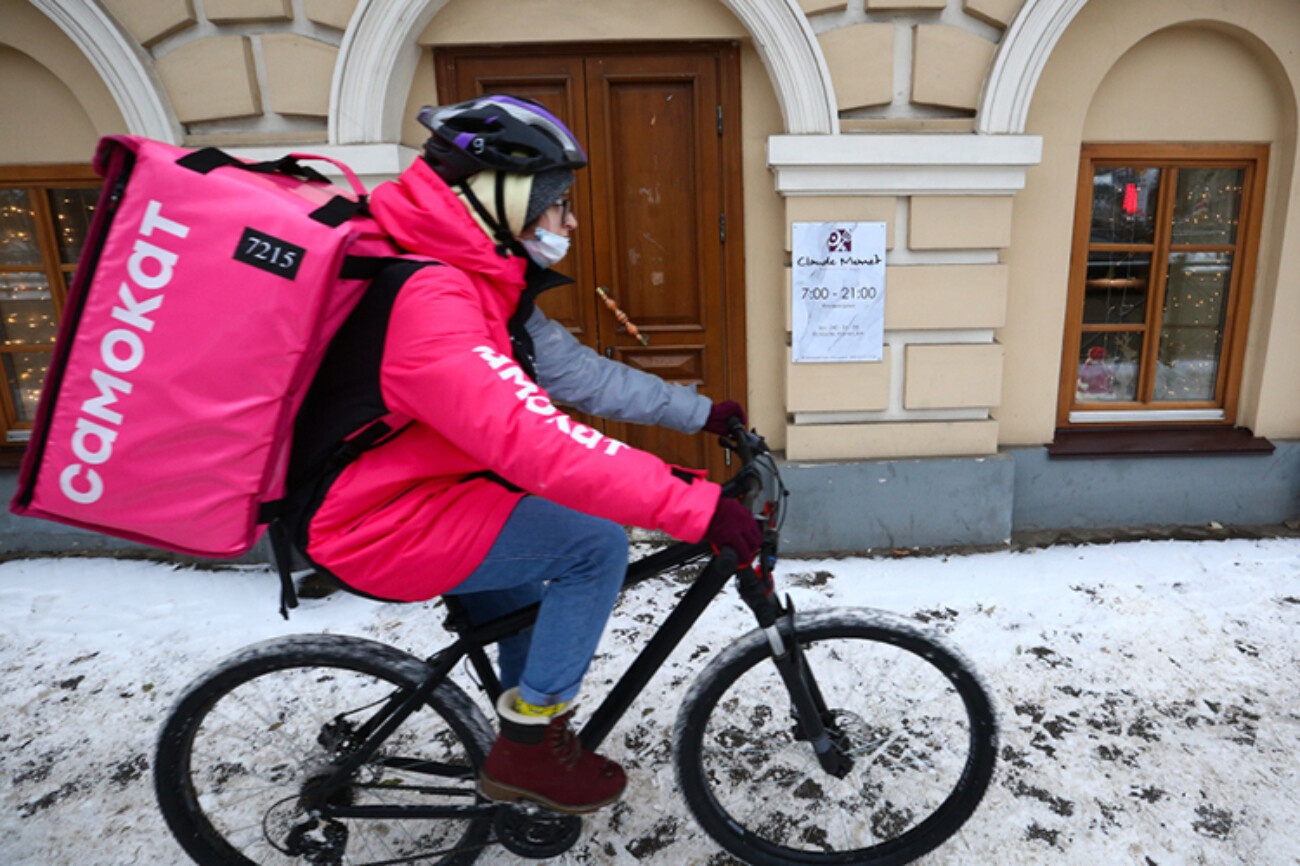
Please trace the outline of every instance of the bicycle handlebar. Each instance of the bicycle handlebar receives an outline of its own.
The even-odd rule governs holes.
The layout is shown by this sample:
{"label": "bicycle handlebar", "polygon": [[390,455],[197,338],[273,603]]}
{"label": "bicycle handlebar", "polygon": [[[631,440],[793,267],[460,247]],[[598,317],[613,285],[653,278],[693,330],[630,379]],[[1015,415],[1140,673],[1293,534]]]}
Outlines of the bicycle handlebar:
{"label": "bicycle handlebar", "polygon": [[748,507],[752,506],[753,499],[763,487],[763,481],[754,465],[755,455],[767,452],[766,442],[758,434],[746,430],[739,417],[733,416],[728,423],[731,438],[720,437],[719,441],[724,447],[736,452],[740,458],[741,467],[736,474],[722,483],[722,496],[737,499]]}
{"label": "bicycle handlebar", "polygon": [[[722,483],[722,496],[738,500],[747,508],[753,511],[755,499],[767,488],[772,480],[765,473],[775,475],[775,490],[783,490],[775,463],[770,459],[764,459],[770,452],[765,440],[758,433],[746,430],[742,419],[734,416],[728,420],[729,436],[719,437],[719,444],[738,455],[741,463],[740,469],[730,478]],[[764,506],[762,520],[765,538],[773,535],[764,545],[774,544],[775,533],[772,526],[779,514],[783,494],[777,493],[775,502],[769,502]],[[724,553],[728,558],[724,561],[733,572],[740,560],[735,551],[727,547],[722,547],[717,550],[720,558]],[[774,555],[775,546],[770,549]]]}

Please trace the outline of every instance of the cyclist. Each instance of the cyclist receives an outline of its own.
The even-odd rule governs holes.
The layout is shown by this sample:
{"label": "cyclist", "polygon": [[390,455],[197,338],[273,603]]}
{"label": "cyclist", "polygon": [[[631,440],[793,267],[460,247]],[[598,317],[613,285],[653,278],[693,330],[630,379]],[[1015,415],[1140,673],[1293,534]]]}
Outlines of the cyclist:
{"label": "cyclist", "polygon": [[548,319],[533,304],[539,292],[570,281],[548,270],[563,257],[577,222],[566,194],[587,157],[572,133],[537,102],[508,96],[487,96],[459,104],[422,110],[418,118],[431,131],[421,160],[371,196],[372,214],[404,248],[444,263],[419,270],[401,286],[388,319],[380,374],[383,402],[390,411],[415,419],[411,426],[350,464],[333,482],[310,523],[307,553],[319,564],[355,589],[381,598],[418,601],[446,593],[457,595],[477,623],[540,600],[540,614],[530,632],[500,643],[498,661],[504,693],[497,706],[502,728],[479,779],[483,795],[498,800],[529,799],[561,812],[589,812],[617,799],[627,782],[621,766],[580,748],[569,724],[575,699],[621,585],[629,557],[625,524],[664,531],[680,539],[731,546],[748,562],[762,540],[754,518],[738,502],[720,497],[719,486],[575,422],[555,407],[555,400],[604,418],[723,433],[729,417],[745,415],[735,401],[717,402],[611,360],[579,344],[562,325]]}

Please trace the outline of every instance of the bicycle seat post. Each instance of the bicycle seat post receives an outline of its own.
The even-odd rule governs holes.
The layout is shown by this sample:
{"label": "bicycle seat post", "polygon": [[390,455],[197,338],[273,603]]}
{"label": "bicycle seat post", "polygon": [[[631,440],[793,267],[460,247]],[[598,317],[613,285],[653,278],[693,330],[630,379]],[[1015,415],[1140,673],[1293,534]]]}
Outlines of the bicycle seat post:
{"label": "bicycle seat post", "polygon": [[454,595],[446,594],[441,599],[447,614],[443,624],[446,629],[456,635],[461,635],[472,627],[468,612],[464,605]]}
{"label": "bicycle seat post", "polygon": [[[481,643],[471,640],[466,655],[478,678],[478,683],[494,702],[502,690],[502,688],[494,667],[484,651]],[[446,629],[461,638],[472,633],[474,625],[464,604],[451,593],[441,596],[447,615],[443,623]]]}

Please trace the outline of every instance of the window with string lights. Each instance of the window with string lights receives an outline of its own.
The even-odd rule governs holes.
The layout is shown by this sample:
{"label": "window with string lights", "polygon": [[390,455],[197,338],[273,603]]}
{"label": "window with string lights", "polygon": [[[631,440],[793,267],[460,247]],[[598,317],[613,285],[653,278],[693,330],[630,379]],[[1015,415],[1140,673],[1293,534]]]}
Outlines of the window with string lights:
{"label": "window with string lights", "polygon": [[71,278],[84,247],[101,182],[89,166],[52,165],[27,167],[0,166],[0,448],[19,449],[30,433]]}
{"label": "window with string lights", "polygon": [[1092,144],[1082,149],[1058,416],[1060,428],[1151,425],[1234,425],[1255,269],[1268,149],[1266,145],[1152,144]]}

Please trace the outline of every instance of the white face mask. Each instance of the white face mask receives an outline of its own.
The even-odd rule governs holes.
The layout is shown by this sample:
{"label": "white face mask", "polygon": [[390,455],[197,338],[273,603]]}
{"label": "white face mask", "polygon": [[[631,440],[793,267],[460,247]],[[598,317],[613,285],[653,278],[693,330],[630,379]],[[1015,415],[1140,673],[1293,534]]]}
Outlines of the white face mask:
{"label": "white face mask", "polygon": [[540,227],[536,227],[534,237],[528,238],[521,238],[520,241],[533,261],[542,268],[549,268],[556,264],[566,256],[570,246],[570,238],[550,232]]}

